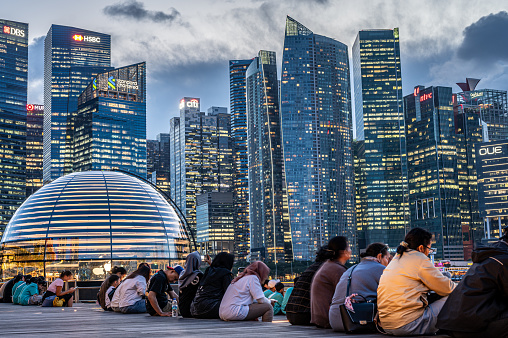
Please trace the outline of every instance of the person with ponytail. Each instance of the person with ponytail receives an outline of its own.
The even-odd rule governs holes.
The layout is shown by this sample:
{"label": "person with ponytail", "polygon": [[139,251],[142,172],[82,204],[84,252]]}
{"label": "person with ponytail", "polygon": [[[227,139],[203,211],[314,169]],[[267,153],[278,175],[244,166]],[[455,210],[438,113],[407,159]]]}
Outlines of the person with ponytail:
{"label": "person with ponytail", "polygon": [[[107,299],[108,289],[114,281],[118,281],[119,284],[125,277],[127,273],[126,269],[123,267],[114,266],[111,270],[111,275],[107,277],[101,286],[97,295],[97,303],[106,311],[110,311],[106,305]],[[112,276],[114,280],[110,280]]]}
{"label": "person with ponytail", "polygon": [[[438,330],[436,326],[438,314],[446,301],[448,295],[452,292],[456,285],[451,279],[447,278],[433,265],[428,256],[432,251],[431,246],[432,234],[423,228],[414,228],[407,233],[404,239],[397,248],[397,254],[384,271],[381,277],[378,289],[378,307],[380,324],[386,333],[398,336],[415,335],[434,335]],[[443,298],[430,303],[427,294],[432,291]]]}
{"label": "person with ponytail", "polygon": [[[329,313],[330,325],[334,331],[340,332],[344,332],[343,322],[341,316],[340,307],[345,301],[346,297],[356,293],[357,297],[350,297],[354,300],[363,301],[371,301],[375,302],[377,298],[377,290],[380,278],[391,257],[387,245],[380,243],[374,243],[369,245],[365,251],[360,254],[361,259],[360,263],[348,269],[342,276],[336,287]],[[349,294],[347,294],[348,282],[351,275],[351,283],[349,289]]]}
{"label": "person with ponytail", "polygon": [[110,304],[113,311],[126,314],[135,313],[145,313],[146,311],[145,295],[148,281],[149,281],[151,273],[151,268],[149,264],[145,263],[140,263],[137,269],[133,272],[117,287]]}
{"label": "person with ponytail", "polygon": [[319,327],[330,328],[329,317],[329,310],[336,287],[341,277],[346,270],[345,264],[349,259],[351,255],[351,250],[349,246],[347,238],[342,236],[336,236],[330,240],[325,251],[325,258],[327,259],[316,273],[312,281],[310,298],[311,308],[311,323]]}

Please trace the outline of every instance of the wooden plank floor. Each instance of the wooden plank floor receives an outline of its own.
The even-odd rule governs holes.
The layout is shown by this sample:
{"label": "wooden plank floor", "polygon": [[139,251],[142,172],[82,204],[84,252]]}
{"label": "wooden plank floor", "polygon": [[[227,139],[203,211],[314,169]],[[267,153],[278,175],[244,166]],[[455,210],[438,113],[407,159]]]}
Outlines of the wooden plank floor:
{"label": "wooden plank floor", "polygon": [[[275,337],[279,338],[290,337],[309,337],[313,336],[326,337],[350,336],[314,327],[306,327],[292,326],[286,321],[284,316],[276,316],[273,323],[251,322],[225,322],[218,320],[206,320],[160,317],[152,317],[147,314],[135,314],[129,315],[105,312],[94,304],[75,304],[73,308],[45,308],[33,306],[22,306],[0,303],[0,336],[12,336],[23,335],[37,337],[86,337],[90,338],[104,336],[111,337],[140,337],[157,334],[161,336],[176,335],[186,337],[207,337],[211,336],[234,337]],[[361,335],[361,337],[383,337],[383,335]]]}

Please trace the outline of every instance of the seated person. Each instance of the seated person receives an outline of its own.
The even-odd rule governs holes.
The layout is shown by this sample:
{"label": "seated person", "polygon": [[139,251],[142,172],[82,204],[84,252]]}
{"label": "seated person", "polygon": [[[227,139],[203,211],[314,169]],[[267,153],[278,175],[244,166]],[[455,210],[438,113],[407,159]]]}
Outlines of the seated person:
{"label": "seated person", "polygon": [[221,252],[215,257],[210,266],[206,270],[195,297],[191,305],[191,313],[194,318],[209,319],[220,319],[219,310],[222,299],[233,278],[232,270],[234,262],[234,255],[225,252]]}
{"label": "seated person", "polygon": [[23,289],[19,298],[19,303],[22,305],[39,305],[42,301],[42,297],[41,293],[46,284],[44,277],[33,277],[27,283]]}
{"label": "seated person", "polygon": [[277,280],[273,279],[275,280],[270,280],[267,285],[267,289],[264,292],[264,296],[268,298],[269,296],[275,292],[276,292],[275,285],[279,282],[281,281]]}
{"label": "seated person", "polygon": [[261,284],[268,276],[270,270],[262,261],[256,261],[248,266],[245,270],[236,277],[228,288],[221,302],[219,313],[221,319],[225,321],[257,320],[257,318],[262,317],[263,322],[272,322],[273,318],[273,309],[272,302],[264,296],[262,289]]}
{"label": "seated person", "polygon": [[[75,288],[73,287],[66,291],[62,291],[63,289],[64,283],[72,279],[74,277],[70,271],[66,270],[61,273],[59,278],[55,279],[49,286],[47,290],[42,299],[43,305],[50,307],[54,305],[53,300],[57,297],[64,301],[62,306],[67,307],[72,307],[74,298],[74,294]],[[48,299],[48,301],[44,300]]]}
{"label": "seated person", "polygon": [[15,284],[13,289],[13,293],[12,300],[13,304],[19,304],[19,297],[25,285],[29,282],[32,277],[31,275],[25,275],[22,280]]}
{"label": "seated person", "polygon": [[[284,297],[281,307],[281,313],[286,314],[286,313],[285,309],[288,302],[289,298],[291,295],[294,288],[294,286],[288,288],[286,292],[285,290]],[[299,277],[295,277],[293,281],[293,285],[297,285],[296,284],[299,279]]]}
{"label": "seated person", "polygon": [[508,230],[505,226],[503,235],[499,241],[488,246],[479,245],[472,253],[473,264],[455,289],[448,298],[438,317],[437,327],[445,331],[451,336],[456,338],[491,337],[506,337],[508,331]]}
{"label": "seated person", "polygon": [[168,299],[168,292],[173,300],[179,298],[172,288],[170,284],[176,282],[179,277],[179,273],[174,268],[167,266],[166,270],[159,270],[150,280],[148,288],[148,297],[146,300],[146,308],[148,313],[152,316],[171,316],[172,304]]}
{"label": "seated person", "polygon": [[[414,228],[407,233],[404,240],[398,247],[396,256],[385,269],[380,279],[378,290],[378,307],[380,324],[387,334],[404,336],[411,335],[434,335],[438,330],[436,326],[438,314],[446,301],[447,297],[455,287],[455,283],[441,273],[432,263],[428,257],[431,251],[432,234],[423,228]],[[428,298],[428,294],[431,290],[443,298],[431,303]]]}
{"label": "seated person", "polygon": [[[365,252],[360,255],[361,259],[360,263],[349,268],[342,276],[336,287],[329,313],[330,324],[333,330],[339,332],[344,332],[344,328],[340,310],[340,306],[344,304],[346,297],[352,294],[359,294],[353,299],[361,301],[367,300],[376,302],[377,297],[377,290],[380,278],[385,268],[388,264],[390,260],[390,255],[388,251],[388,247],[382,243],[373,243],[368,246]],[[351,277],[351,282],[348,295],[347,292],[350,275]]]}
{"label": "seated person", "polygon": [[20,281],[23,277],[23,275],[19,274],[17,275],[2,286],[3,290],[2,301],[4,303],[12,303],[12,297],[14,285]]}
{"label": "seated person", "polygon": [[275,286],[275,292],[274,292],[268,297],[267,298],[271,300],[275,300],[277,302],[273,303],[274,309],[274,315],[275,315],[281,314],[281,308],[284,298],[284,285],[282,282],[278,282]]}
{"label": "seated person", "polygon": [[[187,318],[192,317],[190,309],[191,305],[203,276],[203,274],[200,269],[201,263],[201,257],[198,251],[194,251],[187,256],[184,268],[184,270],[180,276],[178,281],[179,287],[179,310],[182,317]],[[209,255],[206,262],[211,263]]]}
{"label": "seated person", "polygon": [[97,301],[100,306],[105,310],[107,310],[106,305],[106,298],[107,300],[106,293],[107,289],[111,286],[112,281],[108,281],[110,277],[115,276],[119,277],[119,282],[121,282],[125,277],[127,273],[126,269],[124,267],[120,267],[114,266],[111,271],[111,275],[107,277],[103,283],[102,283],[98,293],[97,296]]}
{"label": "seated person", "polygon": [[113,297],[117,287],[119,286],[122,278],[115,274],[113,274],[107,278],[107,283],[106,285],[107,289],[105,293],[105,303],[104,301],[105,308],[103,308],[107,311],[113,311],[111,307],[111,300]]}
{"label": "seated person", "polygon": [[[262,287],[263,292],[267,290],[268,289],[268,285],[269,281],[268,279],[264,281]],[[237,272],[240,273],[241,273],[241,271]]]}
{"label": "seated person", "polygon": [[134,313],[146,313],[145,295],[147,284],[150,277],[151,269],[147,263],[141,263],[136,270],[129,275],[117,288],[111,300],[111,308],[116,312],[120,312],[125,314]]}

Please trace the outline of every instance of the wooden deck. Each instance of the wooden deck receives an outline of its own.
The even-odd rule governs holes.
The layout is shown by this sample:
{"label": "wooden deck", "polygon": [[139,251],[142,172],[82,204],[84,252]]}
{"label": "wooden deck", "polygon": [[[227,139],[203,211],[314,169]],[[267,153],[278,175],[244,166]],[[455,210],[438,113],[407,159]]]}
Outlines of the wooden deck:
{"label": "wooden deck", "polygon": [[[105,312],[94,304],[75,304],[73,308],[45,308],[34,306],[23,306],[0,303],[0,335],[7,336],[24,335],[36,337],[86,337],[91,338],[103,336],[112,337],[145,337],[164,336],[201,337],[217,336],[228,337],[274,337],[280,338],[291,337],[309,337],[313,336],[326,337],[351,336],[344,334],[336,333],[330,330],[319,329],[314,327],[304,327],[292,326],[286,321],[284,316],[276,316],[273,323],[251,322],[225,322],[218,320],[206,320],[160,317],[152,317],[147,314],[136,314],[130,315]],[[384,337],[380,335],[363,335],[360,337]]]}

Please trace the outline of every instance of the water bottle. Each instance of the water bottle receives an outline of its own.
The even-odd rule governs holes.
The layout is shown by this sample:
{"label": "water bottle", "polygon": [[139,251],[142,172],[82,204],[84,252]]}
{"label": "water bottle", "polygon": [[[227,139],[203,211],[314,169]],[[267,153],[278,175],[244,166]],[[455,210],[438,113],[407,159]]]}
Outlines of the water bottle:
{"label": "water bottle", "polygon": [[178,303],[176,299],[173,299],[172,304],[172,317],[178,317]]}

